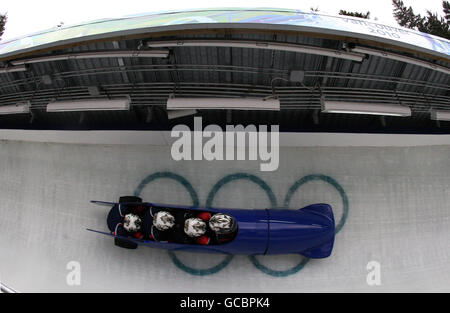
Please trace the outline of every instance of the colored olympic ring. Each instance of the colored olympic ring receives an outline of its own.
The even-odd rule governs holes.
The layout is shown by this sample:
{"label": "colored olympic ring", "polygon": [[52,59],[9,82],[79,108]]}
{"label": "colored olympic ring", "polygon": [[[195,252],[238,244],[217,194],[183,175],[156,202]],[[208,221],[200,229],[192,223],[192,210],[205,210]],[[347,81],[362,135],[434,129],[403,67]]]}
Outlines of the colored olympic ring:
{"label": "colored olympic ring", "polygon": [[[303,177],[294,183],[289,189],[284,200],[284,206],[288,208],[293,195],[300,187],[306,183],[314,180],[318,180],[326,182],[333,186],[339,193],[343,202],[343,213],[335,229],[336,234],[341,230],[345,223],[347,218],[349,205],[347,196],[343,188],[337,181],[330,177],[325,175],[309,175]],[[277,202],[276,197],[268,184],[263,180],[255,175],[244,173],[234,173],[226,176],[219,180],[213,187],[208,195],[205,207],[211,207],[215,196],[220,189],[226,184],[232,181],[244,179],[252,182],[261,187],[266,193],[272,207],[277,207]],[[187,190],[191,197],[193,206],[199,206],[199,201],[197,193],[190,183],[183,177],[177,174],[170,172],[156,172],[143,179],[134,192],[135,196],[139,196],[145,186],[153,181],[157,179],[165,178],[174,180],[180,183]],[[224,260],[212,267],[205,269],[198,269],[190,267],[181,262],[174,252],[169,250],[168,253],[173,263],[180,269],[190,274],[201,276],[210,275],[218,272],[225,268],[230,263],[234,256],[230,255],[225,256]],[[281,271],[271,269],[263,265],[257,260],[256,256],[253,255],[248,257],[256,268],[266,274],[277,277],[285,277],[299,272],[308,262],[310,258],[304,258],[295,266],[290,269]]]}

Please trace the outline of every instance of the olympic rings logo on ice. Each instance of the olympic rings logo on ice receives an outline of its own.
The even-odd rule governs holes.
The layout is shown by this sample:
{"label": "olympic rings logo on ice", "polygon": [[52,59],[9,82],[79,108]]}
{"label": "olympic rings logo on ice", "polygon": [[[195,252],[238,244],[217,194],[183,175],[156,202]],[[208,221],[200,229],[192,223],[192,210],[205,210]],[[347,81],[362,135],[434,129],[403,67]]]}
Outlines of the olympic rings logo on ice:
{"label": "olympic rings logo on ice", "polygon": [[[342,200],[343,210],[342,215],[336,225],[335,230],[336,235],[342,229],[346,221],[348,215],[349,205],[348,198],[342,186],[335,180],[328,176],[320,174],[314,174],[305,176],[296,181],[289,189],[284,199],[283,206],[288,208],[293,194],[302,186],[311,181],[322,181],[327,183],[336,189],[340,195]],[[257,185],[266,193],[271,207],[277,207],[277,200],[275,195],[269,185],[263,180],[256,175],[245,173],[234,173],[226,176],[219,180],[213,187],[209,193],[204,207],[213,207],[213,201],[218,191],[225,185],[233,181],[242,180],[247,180]],[[185,178],[175,173],[166,171],[168,172],[156,172],[148,176],[142,180],[134,192],[135,197],[140,195],[145,186],[154,181],[160,179],[171,179],[181,184],[187,191],[191,197],[193,206],[199,206],[199,199],[197,193],[189,181]],[[173,263],[180,269],[190,274],[201,276],[210,275],[218,272],[225,268],[233,259],[234,255],[225,255],[223,260],[218,264],[212,267],[204,269],[197,269],[186,265],[177,257],[175,252],[169,250],[168,253]],[[251,263],[258,269],[264,273],[276,277],[285,277],[297,273],[309,262],[308,258],[299,256],[302,258],[297,265],[287,270],[274,270],[264,265],[259,261],[257,256],[248,256]]]}

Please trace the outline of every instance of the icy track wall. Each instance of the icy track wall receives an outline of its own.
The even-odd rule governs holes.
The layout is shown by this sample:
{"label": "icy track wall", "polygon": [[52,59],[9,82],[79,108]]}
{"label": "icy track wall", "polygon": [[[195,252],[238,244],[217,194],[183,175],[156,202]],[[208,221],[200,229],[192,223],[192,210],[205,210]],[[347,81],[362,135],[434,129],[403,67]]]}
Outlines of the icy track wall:
{"label": "icy track wall", "polygon": [[[40,291],[80,292],[84,291],[173,292],[239,292],[396,291],[450,291],[450,146],[396,147],[356,147],[280,148],[280,166],[276,172],[259,172],[259,161],[189,161],[175,162],[170,158],[170,146],[60,144],[1,141],[0,149],[0,278],[5,284],[23,292]],[[308,260],[298,255],[235,257],[181,252],[174,253],[142,247],[136,250],[125,250],[114,246],[111,239],[88,232],[86,227],[107,231],[105,220],[108,208],[89,204],[90,199],[116,201],[121,195],[139,195],[146,201],[242,208],[259,208],[288,205],[295,210],[311,203],[323,202],[331,204],[334,210],[338,232],[332,257],[320,260]],[[379,262],[381,286],[367,285],[368,265],[371,261]],[[80,285],[68,285],[67,278],[74,263],[80,266]]]}

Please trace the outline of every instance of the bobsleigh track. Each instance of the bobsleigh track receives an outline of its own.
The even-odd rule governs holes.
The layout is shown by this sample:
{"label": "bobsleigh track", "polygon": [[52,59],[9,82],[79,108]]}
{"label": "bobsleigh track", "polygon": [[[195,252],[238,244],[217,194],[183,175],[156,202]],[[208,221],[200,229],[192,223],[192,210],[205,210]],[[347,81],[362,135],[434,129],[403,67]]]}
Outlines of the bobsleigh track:
{"label": "bobsleigh track", "polygon": [[[385,291],[450,291],[450,145],[387,147],[280,147],[280,166],[275,172],[261,172],[256,161],[173,161],[170,157],[170,146],[47,143],[4,140],[0,142],[0,281],[21,292],[86,292],[103,291],[148,292],[252,292]],[[323,202],[331,204],[335,214],[337,232],[334,250],[330,258],[319,260],[309,260],[298,255],[266,256],[227,256],[165,251],[141,247],[131,251],[115,247],[111,239],[88,232],[86,227],[107,231],[105,220],[108,208],[89,204],[90,199],[116,201],[121,195],[140,195],[145,201],[165,203],[241,208],[287,207],[296,209],[312,203]],[[73,263],[79,265],[80,284],[67,284]],[[379,285],[367,284],[373,264],[379,264]]]}

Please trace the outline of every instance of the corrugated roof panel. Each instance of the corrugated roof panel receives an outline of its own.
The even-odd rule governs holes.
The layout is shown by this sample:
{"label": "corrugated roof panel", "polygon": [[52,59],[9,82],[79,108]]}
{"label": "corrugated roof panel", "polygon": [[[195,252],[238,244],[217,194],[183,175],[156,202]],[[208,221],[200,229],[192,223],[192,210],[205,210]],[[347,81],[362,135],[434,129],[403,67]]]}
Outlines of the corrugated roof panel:
{"label": "corrugated roof panel", "polygon": [[[308,54],[260,49],[212,47],[173,47],[170,58],[123,58],[121,62],[115,58],[93,58],[30,64],[28,72],[0,74],[0,105],[23,99],[31,99],[35,109],[44,111],[46,105],[52,98],[65,99],[93,98],[88,92],[86,86],[99,86],[103,97],[130,95],[135,106],[156,105],[163,107],[169,94],[177,90],[177,96],[216,96],[239,97],[246,96],[259,97],[272,95],[271,82],[274,77],[288,78],[291,69],[306,71],[304,85],[311,89],[318,82],[322,83],[322,91],[327,97],[352,101],[373,101],[386,102],[399,101],[412,107],[415,117],[409,121],[425,126],[430,124],[428,111],[430,107],[450,107],[450,75],[406,63],[374,56],[370,56],[361,63],[335,58]],[[375,117],[334,114],[319,114],[319,126],[314,126],[312,115],[314,111],[320,109],[320,93],[318,88],[311,90],[296,83],[274,79],[273,84],[283,107],[281,112],[233,112],[233,119],[255,121],[275,121],[292,126],[305,124],[309,127],[337,127],[344,128],[349,125],[367,125],[380,128],[380,119]],[[138,123],[134,110],[130,112],[88,112],[80,122],[80,113],[61,113],[48,115],[48,123],[54,125],[81,125]],[[342,47],[342,42],[301,36],[277,34],[232,34],[225,37],[233,39],[286,42],[336,49]],[[59,53],[121,49],[135,50],[139,45],[139,40],[119,40],[115,46],[112,42],[100,42],[65,49]],[[173,40],[179,38],[204,38],[224,39],[224,34],[198,34],[166,38]],[[224,119],[226,115],[223,111],[210,110],[201,114],[214,120]],[[408,119],[394,119],[386,119],[386,123],[400,126],[408,123]],[[45,74],[53,78],[50,85],[36,84]],[[448,66],[445,62],[436,63]]]}

